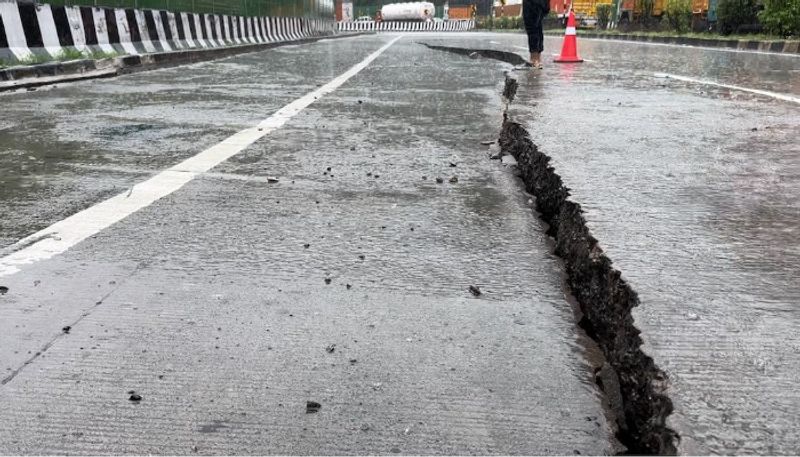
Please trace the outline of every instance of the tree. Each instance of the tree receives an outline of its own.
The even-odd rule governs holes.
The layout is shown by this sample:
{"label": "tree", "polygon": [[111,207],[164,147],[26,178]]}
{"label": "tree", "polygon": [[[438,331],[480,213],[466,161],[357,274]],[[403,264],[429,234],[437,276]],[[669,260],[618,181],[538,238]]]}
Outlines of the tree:
{"label": "tree", "polygon": [[654,0],[636,0],[636,9],[639,13],[639,20],[643,27],[647,28],[651,24],[654,8]]}
{"label": "tree", "polygon": [[665,15],[670,28],[680,33],[683,33],[688,31],[691,25],[692,15],[692,7],[691,0],[667,0],[665,11]]}
{"label": "tree", "polygon": [[757,17],[758,9],[755,0],[719,0],[717,11],[717,15],[718,19],[717,24],[720,33],[727,35],[738,31],[744,26],[749,26],[757,23]]}
{"label": "tree", "polygon": [[599,4],[596,6],[597,24],[598,29],[606,29],[610,21],[612,5],[608,4]]}
{"label": "tree", "polygon": [[764,9],[758,16],[762,24],[769,33],[784,36],[800,36],[800,0],[765,0],[764,5]]}

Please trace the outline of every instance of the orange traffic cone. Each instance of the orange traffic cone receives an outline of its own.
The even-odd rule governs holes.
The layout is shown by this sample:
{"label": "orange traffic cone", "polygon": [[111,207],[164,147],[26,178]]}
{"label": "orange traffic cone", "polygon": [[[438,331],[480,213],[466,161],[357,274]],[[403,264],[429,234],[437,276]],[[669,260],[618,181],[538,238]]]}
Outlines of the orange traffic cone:
{"label": "orange traffic cone", "polygon": [[559,63],[579,63],[584,61],[577,55],[577,42],[575,20],[574,12],[570,10],[562,48],[561,55],[554,59],[554,62]]}

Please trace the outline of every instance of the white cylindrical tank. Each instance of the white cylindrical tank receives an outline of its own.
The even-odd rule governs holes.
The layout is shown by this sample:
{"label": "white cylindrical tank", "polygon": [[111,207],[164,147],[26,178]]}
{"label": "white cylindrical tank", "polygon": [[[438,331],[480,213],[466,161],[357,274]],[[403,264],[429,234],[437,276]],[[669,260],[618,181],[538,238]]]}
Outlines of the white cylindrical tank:
{"label": "white cylindrical tank", "polygon": [[435,5],[430,2],[411,2],[407,3],[397,3],[384,5],[381,9],[381,19],[385,21],[431,21],[435,13]]}

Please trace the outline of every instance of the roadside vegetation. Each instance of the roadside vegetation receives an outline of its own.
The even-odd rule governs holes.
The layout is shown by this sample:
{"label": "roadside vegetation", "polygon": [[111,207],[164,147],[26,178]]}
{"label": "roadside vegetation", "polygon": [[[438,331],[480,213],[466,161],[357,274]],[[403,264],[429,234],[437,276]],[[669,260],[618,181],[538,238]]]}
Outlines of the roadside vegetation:
{"label": "roadside vegetation", "polygon": [[500,18],[488,17],[478,18],[476,22],[476,28],[480,29],[519,30],[523,29],[524,27],[521,17],[502,17]]}
{"label": "roadside vegetation", "polygon": [[37,54],[31,54],[24,58],[15,61],[0,59],[0,69],[18,66],[27,66],[41,64],[51,62],[61,62],[86,59],[97,60],[116,57],[121,54],[117,52],[91,51],[79,51],[75,49],[64,49],[54,56]]}
{"label": "roadside vegetation", "polygon": [[[641,12],[632,19],[617,22],[611,4],[600,4],[596,6],[596,22],[593,27],[597,33],[621,33],[641,35],[672,36],[711,39],[773,40],[800,40],[800,0],[719,0],[716,11],[716,22],[710,22],[692,12],[692,0],[665,0],[661,16],[653,16],[655,0],[636,0],[636,11]],[[477,29],[504,30],[523,30],[522,17],[504,17],[500,18],[486,17],[477,19],[476,25]],[[552,12],[545,22],[545,29],[563,29],[564,23]]]}
{"label": "roadside vegetation", "polygon": [[[616,31],[625,33],[652,34],[671,37],[676,35],[709,38],[760,40],[800,39],[800,0],[718,0],[716,12],[716,22],[711,22],[692,13],[692,0],[666,0],[662,17],[641,14],[635,20],[618,25]],[[600,20],[601,11],[598,7],[598,31],[608,30],[612,22]],[[642,11],[652,11],[652,0],[636,0]]]}

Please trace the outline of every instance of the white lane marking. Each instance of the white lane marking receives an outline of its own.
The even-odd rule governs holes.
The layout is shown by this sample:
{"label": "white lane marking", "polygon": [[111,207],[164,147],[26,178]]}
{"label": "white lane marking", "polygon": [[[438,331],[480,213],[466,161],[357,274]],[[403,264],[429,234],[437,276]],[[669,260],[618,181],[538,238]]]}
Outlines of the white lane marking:
{"label": "white lane marking", "polygon": [[47,259],[64,252],[76,244],[179,189],[196,177],[235,155],[284,124],[318,99],[332,92],[361,71],[403,36],[395,38],[328,83],[283,107],[271,116],[260,122],[257,126],[242,130],[221,142],[133,187],[128,191],[108,199],[52,225],[19,241],[9,248],[15,252],[0,258],[0,277],[18,272],[21,266]]}
{"label": "white lane marking", "polygon": [[683,76],[664,73],[655,73],[653,76],[657,78],[668,79],[673,79],[681,81],[724,88],[756,94],[794,103],[800,104],[800,98],[784,94],[777,93],[758,89],[754,89],[740,86],[718,83],[713,81],[697,79]]}

